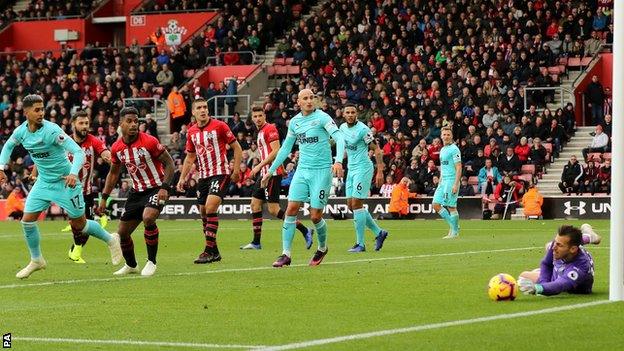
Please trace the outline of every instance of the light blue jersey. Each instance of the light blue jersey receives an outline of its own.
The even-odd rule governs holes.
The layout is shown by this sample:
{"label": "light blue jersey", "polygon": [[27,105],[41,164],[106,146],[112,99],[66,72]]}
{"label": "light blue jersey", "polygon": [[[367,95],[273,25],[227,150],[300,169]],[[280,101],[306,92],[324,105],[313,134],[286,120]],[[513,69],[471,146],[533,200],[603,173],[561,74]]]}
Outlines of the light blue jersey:
{"label": "light blue jersey", "polygon": [[330,136],[336,140],[337,150],[337,159],[342,160],[344,153],[344,142],[335,123],[331,117],[320,109],[317,109],[310,114],[304,117],[300,112],[289,122],[288,132],[281,149],[271,167],[270,172],[273,173],[283,162],[290,152],[294,143],[298,144],[300,153],[297,168],[308,169],[313,169],[330,168],[332,164],[332,156],[330,142]]}
{"label": "light blue jersey", "polygon": [[340,130],[342,133],[345,140],[345,147],[348,160],[348,167],[349,171],[360,170],[366,170],[370,171],[373,167],[373,164],[370,159],[368,154],[369,148],[368,146],[374,139],[372,132],[364,123],[358,121],[354,126],[350,127],[348,123],[344,123],[340,126]]}
{"label": "light blue jersey", "polygon": [[[38,180],[50,183],[62,181],[62,177],[71,174],[77,175],[84,163],[84,153],[78,144],[62,130],[59,126],[54,123],[44,120],[42,126],[34,132],[30,132],[28,128],[28,123],[21,124],[13,133],[3,148],[0,154],[0,167],[5,168],[3,167],[9,163],[11,154],[15,146],[21,144],[29,153],[38,170]],[[70,162],[67,156],[68,151],[73,155],[73,163]]]}
{"label": "light blue jersey", "polygon": [[441,182],[447,181],[452,182],[455,180],[456,174],[456,164],[461,162],[461,153],[458,147],[454,143],[449,145],[445,145],[440,152],[441,176]]}

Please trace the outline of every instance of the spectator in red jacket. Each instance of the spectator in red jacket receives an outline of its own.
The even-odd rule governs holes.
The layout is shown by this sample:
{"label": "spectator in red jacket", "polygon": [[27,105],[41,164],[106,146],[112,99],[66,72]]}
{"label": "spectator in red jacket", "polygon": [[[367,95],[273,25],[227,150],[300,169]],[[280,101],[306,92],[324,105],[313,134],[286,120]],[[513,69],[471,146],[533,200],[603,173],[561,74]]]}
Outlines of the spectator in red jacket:
{"label": "spectator in red jacket", "polygon": [[440,152],[442,148],[442,144],[439,138],[435,138],[432,143],[432,144],[427,147],[428,152],[429,154],[429,158],[433,160],[436,164],[436,165],[439,164]]}
{"label": "spectator in red jacket", "polygon": [[371,121],[373,126],[378,133],[383,133],[386,129],[386,125],[385,120],[382,115],[378,112],[373,112],[373,116]]}
{"label": "spectator in red jacket", "polygon": [[522,137],[519,144],[514,148],[514,152],[518,157],[518,158],[521,162],[523,164],[527,163],[528,159],[531,149],[527,142],[527,138],[526,137]]}
{"label": "spectator in red jacket", "polygon": [[595,162],[591,161],[584,167],[583,174],[583,179],[580,183],[579,191],[581,196],[585,192],[591,192],[592,195],[594,195],[597,184],[598,180],[599,167],[596,167]]}

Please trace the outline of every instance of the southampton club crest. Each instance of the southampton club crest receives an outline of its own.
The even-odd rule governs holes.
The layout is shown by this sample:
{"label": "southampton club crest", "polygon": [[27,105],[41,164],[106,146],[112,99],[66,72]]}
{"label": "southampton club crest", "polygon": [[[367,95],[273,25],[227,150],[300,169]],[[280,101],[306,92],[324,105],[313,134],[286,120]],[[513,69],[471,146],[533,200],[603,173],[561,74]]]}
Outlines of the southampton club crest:
{"label": "southampton club crest", "polygon": [[187,33],[187,29],[185,27],[179,26],[178,21],[174,19],[172,19],[167,22],[167,26],[161,28],[165,36],[165,40],[167,45],[172,46],[177,46],[181,44],[182,40],[182,36]]}

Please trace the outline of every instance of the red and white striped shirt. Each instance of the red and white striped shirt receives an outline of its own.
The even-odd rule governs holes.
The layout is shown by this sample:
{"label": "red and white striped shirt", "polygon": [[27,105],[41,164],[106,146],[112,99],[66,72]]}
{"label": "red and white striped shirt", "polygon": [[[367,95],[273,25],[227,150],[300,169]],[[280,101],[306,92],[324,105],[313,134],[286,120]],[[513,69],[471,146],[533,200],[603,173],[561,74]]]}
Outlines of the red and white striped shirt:
{"label": "red and white striped shirt", "polygon": [[131,176],[133,190],[139,192],[155,188],[161,186],[164,178],[164,171],[162,163],[158,158],[165,150],[165,147],[154,137],[140,131],[138,137],[132,144],[128,145],[120,137],[112,146],[112,164],[119,164],[123,163]]}
{"label": "red and white striped shirt", "polygon": [[186,153],[196,153],[197,157],[196,161],[200,179],[204,179],[213,176],[230,174],[229,164],[227,158],[227,145],[233,143],[236,139],[227,124],[214,118],[210,118],[209,122],[204,126],[200,128],[197,124],[192,125],[187,131]]}
{"label": "red and white striped shirt", "polygon": [[[260,157],[261,162],[265,160],[273,150],[270,144],[274,141],[279,140],[279,133],[277,129],[274,124],[266,123],[258,132],[257,139],[257,143],[259,151]],[[263,176],[267,173],[270,168],[271,164],[267,164],[262,168],[261,172],[261,176]],[[282,175],[285,173],[283,167],[280,165],[276,172],[277,175]]]}
{"label": "red and white striped shirt", "polygon": [[[82,168],[79,172],[78,175],[83,187],[83,194],[87,195],[92,193],[91,185],[93,174],[93,170],[95,165],[95,161],[102,152],[106,150],[105,144],[100,140],[91,134],[87,134],[87,136],[80,145],[85,155],[85,161]],[[73,155],[68,154],[69,161],[73,161]]]}

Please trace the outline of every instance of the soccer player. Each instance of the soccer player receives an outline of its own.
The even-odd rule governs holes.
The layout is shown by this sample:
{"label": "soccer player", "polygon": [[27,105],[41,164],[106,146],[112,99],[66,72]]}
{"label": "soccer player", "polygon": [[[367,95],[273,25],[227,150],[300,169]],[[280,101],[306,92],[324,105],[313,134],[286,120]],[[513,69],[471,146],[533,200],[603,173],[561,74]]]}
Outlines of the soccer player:
{"label": "soccer player", "polygon": [[[222,259],[217,245],[218,217],[218,210],[230,181],[237,182],[239,178],[239,171],[242,155],[242,148],[226,123],[210,117],[206,100],[199,98],[192,102],[192,113],[197,122],[187,130],[186,155],[177,188],[179,191],[183,191],[193,164],[197,164],[198,174],[198,201],[202,217],[205,246],[204,250],[194,262],[196,264],[203,264],[217,262]],[[230,171],[227,156],[227,148],[228,144],[234,150],[234,169]]]}
{"label": "soccer player", "polygon": [[[375,251],[380,251],[389,233],[380,228],[370,214],[363,206],[363,200],[369,196],[372,179],[374,172],[377,187],[381,187],[384,180],[383,169],[384,171],[383,153],[374,140],[371,130],[363,123],[358,121],[356,105],[348,104],[343,109],[343,116],[346,122],[339,127],[345,141],[345,147],[348,160],[346,183],[346,195],[348,208],[353,212],[356,237],[356,243],[348,252],[362,252],[366,251],[364,236],[366,226],[374,233],[376,240]],[[377,169],[375,174],[373,164],[368,155],[369,149],[374,151]]]}
{"label": "soccer player", "polygon": [[111,147],[112,164],[103,189],[98,212],[103,213],[106,207],[106,202],[119,178],[123,164],[132,179],[132,188],[124,206],[125,210],[121,217],[118,230],[121,240],[121,247],[125,261],[125,266],[112,274],[117,275],[135,274],[139,272],[134,250],[134,245],[131,235],[142,221],[144,226],[144,239],[146,244],[148,260],[141,272],[142,276],[151,276],[155,273],[157,266],[156,260],[159,238],[159,231],[156,221],[169,195],[170,185],[174,172],[174,166],[172,158],[163,145],[154,137],[139,131],[139,113],[134,107],[125,107],[120,112],[121,137]]}
{"label": "soccer player", "polygon": [[444,145],[440,152],[441,175],[440,179],[440,183],[434,194],[433,201],[433,209],[450,225],[449,233],[444,238],[446,239],[459,237],[459,216],[457,210],[457,201],[462,169],[460,149],[453,143],[453,136],[451,128],[447,127],[443,127],[441,133],[442,140]]}
{"label": "soccer player", "polygon": [[[85,203],[85,213],[87,219],[93,219],[93,213],[94,201],[96,194],[92,193],[91,184],[93,176],[93,171],[97,157],[101,157],[107,163],[111,164],[111,154],[102,141],[89,133],[90,125],[90,119],[86,112],[82,111],[77,111],[72,118],[72,122],[73,132],[71,136],[74,141],[81,147],[85,155],[85,162],[78,175],[83,187],[83,195]],[[73,231],[74,242],[69,251],[68,255],[71,260],[77,263],[86,263],[81,256],[83,247],[86,243],[89,237],[79,232]],[[101,227],[105,227],[105,221],[100,221]],[[101,218],[106,218],[104,214]]]}
{"label": "soccer player", "polygon": [[[252,242],[240,247],[244,250],[257,250],[261,249],[261,237],[263,220],[262,211],[262,205],[266,201],[269,213],[283,221],[285,212],[280,208],[279,201],[281,189],[281,178],[285,173],[284,169],[281,165],[269,182],[268,186],[264,188],[260,187],[260,182],[255,183],[251,201],[253,236]],[[262,108],[255,105],[252,109],[252,120],[258,129],[257,142],[261,162],[252,169],[250,174],[250,178],[254,178],[257,174],[265,175],[268,170],[271,163],[275,158],[280,148],[279,134],[275,125],[266,122],[266,116]],[[296,226],[303,236],[306,242],[306,249],[310,249],[313,243],[313,229],[309,229],[298,220]]]}
{"label": "soccer player", "polygon": [[[291,119],[288,128],[288,132],[283,145],[278,153],[269,170],[262,178],[261,186],[266,187],[274,173],[287,157],[296,141],[299,147],[300,159],[289,189],[287,210],[282,229],[282,236],[283,252],[273,264],[273,268],[291,265],[291,249],[298,212],[303,202],[310,202],[310,217],[315,226],[318,237],[318,248],[308,265],[314,266],[319,265],[327,253],[327,227],[322,215],[328,198],[332,180],[332,173],[339,177],[343,175],[342,161],[344,157],[344,140],[338,128],[329,115],[319,109],[315,109],[315,98],[313,92],[309,89],[304,89],[299,92],[297,103],[301,107],[301,112]],[[332,167],[332,153],[329,141],[330,137],[336,141],[337,154]]]}
{"label": "soccer player", "polygon": [[[21,223],[31,258],[30,263],[16,274],[16,278],[26,278],[36,271],[46,268],[46,262],[41,253],[40,244],[40,234],[37,223],[37,219],[40,213],[48,209],[51,202],[56,203],[68,213],[72,230],[75,234],[82,233],[95,237],[106,242],[110,250],[113,265],[119,264],[121,260],[120,240],[117,234],[112,235],[107,232],[95,221],[86,219],[82,187],[78,175],[84,163],[84,153],[81,148],[54,123],[44,120],[44,108],[43,99],[37,95],[28,95],[22,100],[27,122],[16,128],[0,153],[0,169],[6,170],[10,157],[15,146],[21,144],[29,153],[39,171],[39,175],[26,200],[24,214]],[[6,172],[0,172],[0,185],[4,184],[7,180]],[[67,151],[73,155],[73,161],[70,163],[66,155]]]}
{"label": "soccer player", "polygon": [[594,277],[594,265],[592,257],[583,247],[583,234],[582,230],[569,225],[564,225],[559,228],[558,233],[552,242],[538,269],[522,272],[518,280],[519,289],[525,294],[546,295],[555,295],[565,292],[576,294],[588,294],[592,292]]}

